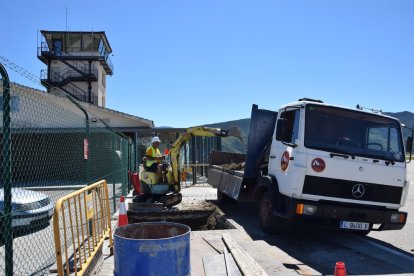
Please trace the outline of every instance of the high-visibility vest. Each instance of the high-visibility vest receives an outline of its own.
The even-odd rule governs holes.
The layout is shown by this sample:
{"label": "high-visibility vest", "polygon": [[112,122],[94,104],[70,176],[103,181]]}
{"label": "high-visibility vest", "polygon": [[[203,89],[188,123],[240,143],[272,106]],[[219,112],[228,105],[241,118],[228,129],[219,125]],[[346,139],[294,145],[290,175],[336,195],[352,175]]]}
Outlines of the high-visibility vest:
{"label": "high-visibility vest", "polygon": [[[151,157],[155,158],[156,157],[161,157],[161,154],[158,148],[153,148],[155,147],[151,146],[147,149],[146,153],[148,153],[148,150],[151,149]],[[156,160],[146,160],[146,167],[148,167],[152,166],[152,164],[156,163],[160,163]]]}

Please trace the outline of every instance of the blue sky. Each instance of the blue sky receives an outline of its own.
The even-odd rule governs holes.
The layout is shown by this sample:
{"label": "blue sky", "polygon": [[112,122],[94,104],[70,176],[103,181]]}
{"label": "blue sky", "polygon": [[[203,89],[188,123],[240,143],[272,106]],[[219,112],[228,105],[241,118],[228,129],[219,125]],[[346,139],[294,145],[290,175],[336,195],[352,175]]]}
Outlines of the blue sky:
{"label": "blue sky", "polygon": [[[22,1],[4,1],[0,4],[2,33],[0,45],[0,54],[32,73],[40,76],[40,70],[46,68],[36,57],[38,30],[66,30],[65,12],[68,7],[68,28],[72,31],[105,31],[113,50],[114,76],[107,78],[107,107],[153,120],[157,126],[185,127],[250,117],[251,104],[258,104],[260,108],[276,110],[279,105],[305,97],[317,98],[330,103],[350,107],[358,104],[391,112],[414,111],[414,1],[358,1],[240,1],[233,0],[105,1],[68,1]],[[31,82],[9,71],[12,80],[34,87]]]}

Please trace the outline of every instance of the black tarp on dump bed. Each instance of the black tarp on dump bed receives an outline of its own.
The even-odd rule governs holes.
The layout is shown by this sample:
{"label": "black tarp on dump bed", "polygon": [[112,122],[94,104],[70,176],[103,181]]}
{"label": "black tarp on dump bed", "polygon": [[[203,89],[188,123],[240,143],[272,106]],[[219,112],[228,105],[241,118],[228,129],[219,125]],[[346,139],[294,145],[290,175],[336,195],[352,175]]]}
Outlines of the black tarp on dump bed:
{"label": "black tarp on dump bed", "polygon": [[[253,105],[252,108],[250,128],[247,147],[247,154],[243,154],[220,152],[212,152],[211,155],[209,174],[209,184],[223,192],[232,198],[237,199],[239,194],[243,179],[256,179],[259,173],[259,169],[263,162],[265,153],[271,144],[272,138],[274,131],[277,116],[277,112],[261,109],[259,109],[257,105]],[[232,165],[238,168],[233,170]]]}

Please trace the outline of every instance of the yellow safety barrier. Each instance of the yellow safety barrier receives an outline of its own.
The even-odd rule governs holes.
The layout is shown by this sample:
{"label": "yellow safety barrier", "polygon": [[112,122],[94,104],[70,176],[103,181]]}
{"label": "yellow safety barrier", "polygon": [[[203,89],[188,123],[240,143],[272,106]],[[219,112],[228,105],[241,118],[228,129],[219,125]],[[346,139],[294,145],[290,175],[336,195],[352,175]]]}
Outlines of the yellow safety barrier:
{"label": "yellow safety barrier", "polygon": [[[102,180],[61,198],[57,201],[54,212],[53,222],[58,275],[64,275],[64,270],[68,276],[72,273],[76,275],[83,275],[108,235],[110,244],[111,252],[113,247],[111,229],[111,223],[107,185],[106,181]],[[63,254],[65,263],[62,262]]]}

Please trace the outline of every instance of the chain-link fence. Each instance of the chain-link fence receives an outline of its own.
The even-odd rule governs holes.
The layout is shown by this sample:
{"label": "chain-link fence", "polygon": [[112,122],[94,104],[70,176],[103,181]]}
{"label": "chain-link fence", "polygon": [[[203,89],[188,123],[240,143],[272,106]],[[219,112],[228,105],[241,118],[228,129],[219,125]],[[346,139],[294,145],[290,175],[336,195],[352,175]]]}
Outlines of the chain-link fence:
{"label": "chain-link fence", "polygon": [[0,110],[2,114],[0,140],[1,147],[0,158],[0,222],[2,234],[0,248],[0,275],[40,275],[49,274],[49,269],[55,262],[53,235],[51,224],[55,202],[59,198],[98,180],[105,179],[108,184],[111,213],[116,209],[120,194],[126,194],[130,188],[128,177],[128,169],[132,169],[135,151],[134,146],[126,136],[112,129],[95,116],[91,116],[80,104],[63,94],[59,96],[41,92],[16,84],[8,84],[5,69],[1,66],[2,75],[0,81]]}

